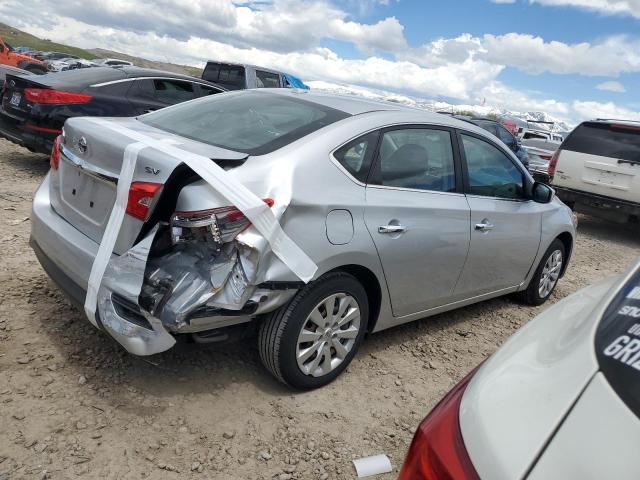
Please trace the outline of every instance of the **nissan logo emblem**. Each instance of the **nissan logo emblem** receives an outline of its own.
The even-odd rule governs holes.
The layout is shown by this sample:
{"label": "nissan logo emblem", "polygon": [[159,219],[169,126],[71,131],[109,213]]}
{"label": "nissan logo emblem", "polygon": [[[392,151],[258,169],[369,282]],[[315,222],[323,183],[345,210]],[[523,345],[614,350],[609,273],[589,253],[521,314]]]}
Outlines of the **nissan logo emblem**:
{"label": "nissan logo emblem", "polygon": [[87,142],[85,137],[81,137],[78,141],[77,144],[78,148],[81,153],[85,153],[87,150]]}

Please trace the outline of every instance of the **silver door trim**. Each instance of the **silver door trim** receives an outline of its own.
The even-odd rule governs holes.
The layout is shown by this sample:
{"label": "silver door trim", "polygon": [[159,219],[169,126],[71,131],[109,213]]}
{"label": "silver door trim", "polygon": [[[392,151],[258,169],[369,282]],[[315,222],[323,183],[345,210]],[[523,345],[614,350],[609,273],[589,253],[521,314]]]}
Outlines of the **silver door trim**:
{"label": "silver door trim", "polygon": [[[146,80],[167,80],[180,81],[202,85],[214,88],[218,88],[214,86],[205,82],[195,80],[180,78],[168,77],[164,77],[158,76],[156,77],[132,77],[105,82],[90,85],[89,88],[96,87],[100,87],[120,83],[129,81]],[[224,92],[222,89],[219,91]]]}

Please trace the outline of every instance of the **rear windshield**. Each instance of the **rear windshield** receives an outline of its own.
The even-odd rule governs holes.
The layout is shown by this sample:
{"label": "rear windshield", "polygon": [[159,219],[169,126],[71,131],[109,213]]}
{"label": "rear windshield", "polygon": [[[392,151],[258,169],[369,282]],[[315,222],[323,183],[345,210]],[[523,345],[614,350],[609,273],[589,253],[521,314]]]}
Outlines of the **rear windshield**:
{"label": "rear windshield", "polygon": [[217,83],[229,89],[242,89],[246,88],[245,75],[245,69],[243,66],[231,65],[209,62],[206,66],[202,75],[202,79],[215,83]]}
{"label": "rear windshield", "polygon": [[640,163],[640,127],[590,122],[585,122],[577,127],[567,138],[561,148],[565,150],[594,155],[602,156]]}
{"label": "rear windshield", "polygon": [[276,150],[330,124],[349,116],[347,113],[300,99],[266,92],[250,91],[244,91],[207,97],[148,114],[138,118],[142,122],[165,131],[198,141],[227,149],[254,155],[262,155]]}
{"label": "rear windshield", "polygon": [[596,333],[596,351],[600,368],[610,384],[619,396],[636,415],[640,418],[640,270],[639,268],[610,305],[605,313]]}

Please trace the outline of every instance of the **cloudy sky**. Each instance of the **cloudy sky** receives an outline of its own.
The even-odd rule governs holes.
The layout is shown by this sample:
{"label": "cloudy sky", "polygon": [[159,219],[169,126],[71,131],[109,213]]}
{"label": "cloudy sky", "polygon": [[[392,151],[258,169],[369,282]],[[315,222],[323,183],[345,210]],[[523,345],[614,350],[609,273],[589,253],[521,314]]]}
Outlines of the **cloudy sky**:
{"label": "cloudy sky", "polygon": [[486,104],[518,111],[540,110],[571,122],[595,116],[640,119],[640,0],[188,0],[1,0],[0,20],[39,36],[87,48],[102,47],[152,59],[202,66],[206,58],[239,61],[283,69],[308,80],[319,80],[365,86],[454,103]]}

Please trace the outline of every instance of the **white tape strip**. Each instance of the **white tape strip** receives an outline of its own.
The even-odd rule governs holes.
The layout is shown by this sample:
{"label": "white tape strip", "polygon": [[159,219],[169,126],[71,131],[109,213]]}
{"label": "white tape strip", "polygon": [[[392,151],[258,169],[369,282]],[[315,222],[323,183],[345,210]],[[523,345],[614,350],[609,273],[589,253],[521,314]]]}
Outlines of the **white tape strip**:
{"label": "white tape strip", "polygon": [[117,188],[117,197],[91,271],[85,304],[85,310],[91,322],[96,324],[95,317],[97,294],[108,262],[115,246],[126,208],[129,188],[132,181],[139,151],[146,147],[152,148],[174,157],[187,165],[216,191],[228,200],[230,204],[236,207],[250,220],[252,224],[266,239],[275,255],[304,282],[310,282],[318,267],[306,254],[283,230],[272,211],[261,199],[209,158],[180,149],[167,142],[162,142],[143,134],[99,118],[85,118],[87,120],[128,137],[135,142],[126,147]]}
{"label": "white tape strip", "polygon": [[88,283],[87,293],[84,306],[86,315],[93,324],[97,326],[95,315],[96,311],[98,291],[106,268],[109,261],[122,224],[128,200],[129,189],[133,176],[139,151],[147,146],[143,143],[137,142],[126,146],[123,158],[123,163],[118,181],[115,202],[95,259],[93,263]]}

